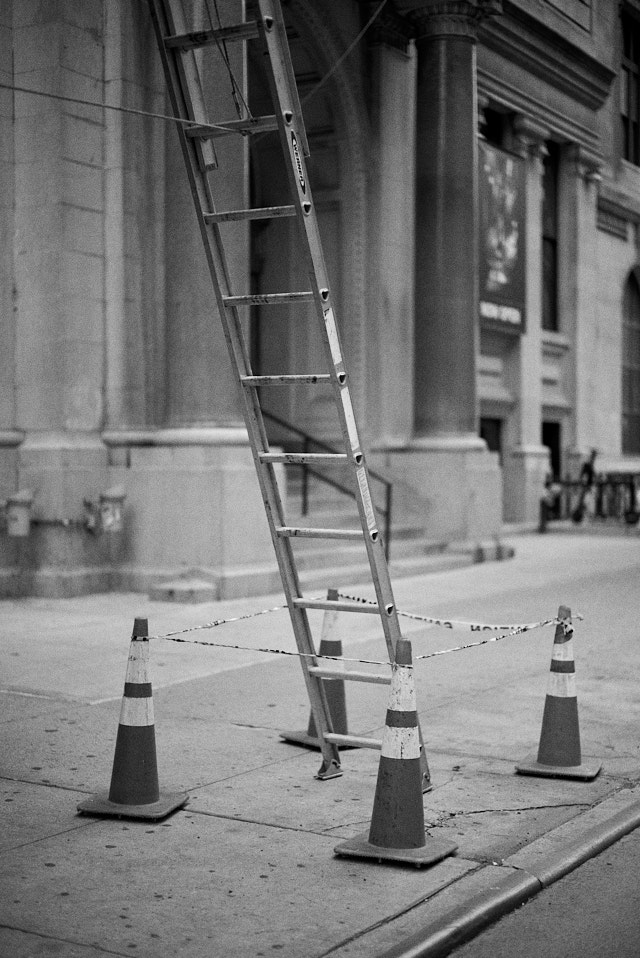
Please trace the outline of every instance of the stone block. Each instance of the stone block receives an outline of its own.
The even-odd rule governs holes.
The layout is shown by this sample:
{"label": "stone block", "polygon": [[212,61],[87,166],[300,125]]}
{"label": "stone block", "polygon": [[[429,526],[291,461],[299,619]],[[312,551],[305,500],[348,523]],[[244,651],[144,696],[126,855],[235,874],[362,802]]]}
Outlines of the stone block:
{"label": "stone block", "polygon": [[90,299],[101,299],[103,295],[104,269],[104,262],[102,256],[88,255],[71,250],[64,253],[62,257],[62,286],[65,296],[73,296]]}
{"label": "stone block", "polygon": [[479,448],[456,447],[454,438],[449,442],[429,444],[427,440],[381,456],[377,453],[368,457],[372,468],[380,467],[382,471],[394,476],[394,522],[413,525],[433,540],[475,542],[493,538],[499,533],[502,521],[502,500],[501,475],[496,455]]}
{"label": "stone block", "polygon": [[104,252],[104,222],[101,212],[84,209],[74,205],[62,204],[62,224],[64,232],[65,247],[69,250],[90,255],[102,256]]}
{"label": "stone block", "polygon": [[62,40],[60,60],[63,67],[92,78],[102,79],[103,69],[102,16],[96,14],[95,22],[88,24],[84,29],[68,23],[64,23],[64,32]]}
{"label": "stone block", "polygon": [[127,496],[127,566],[164,570],[166,578],[181,570],[205,569],[217,577],[236,567],[258,567],[273,562],[273,551],[255,472],[248,446],[201,445],[154,447],[131,447],[129,468],[112,469],[114,479],[124,484]]}
{"label": "stone block", "polygon": [[62,120],[62,134],[63,138],[65,159],[77,163],[81,163],[91,166],[101,167],[104,160],[103,146],[104,132],[102,124],[98,119],[87,119],[83,117],[65,114]]}
{"label": "stone block", "polygon": [[17,26],[14,32],[13,54],[14,58],[14,73],[17,79],[25,80],[29,74],[47,69],[54,75],[60,63],[64,33],[64,27],[62,23],[53,18],[47,22],[32,22],[24,25]]}
{"label": "stone block", "polygon": [[50,170],[52,158],[60,148],[61,132],[61,117],[57,111],[51,110],[35,114],[29,112],[35,98],[24,94],[16,94],[16,117],[14,127],[14,149],[16,166],[39,166]]}
{"label": "stone block", "polygon": [[67,160],[62,171],[62,191],[61,195],[63,202],[73,205],[82,207],[87,210],[104,211],[104,172],[98,167],[90,167],[78,162]]}

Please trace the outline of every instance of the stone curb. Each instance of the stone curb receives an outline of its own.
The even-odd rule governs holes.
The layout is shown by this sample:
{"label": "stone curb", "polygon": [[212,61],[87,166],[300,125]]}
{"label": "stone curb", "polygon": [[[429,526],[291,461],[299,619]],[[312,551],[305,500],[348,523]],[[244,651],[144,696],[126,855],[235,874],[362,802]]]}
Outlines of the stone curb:
{"label": "stone curb", "polygon": [[[611,813],[620,803],[620,792],[579,817],[578,822],[571,820],[504,861],[501,866],[511,868],[508,875],[492,883],[486,890],[472,897],[464,904],[454,908],[392,948],[379,954],[376,958],[441,958],[471,938],[492,922],[505,915],[620,839],[640,825],[640,797],[618,812]],[[549,852],[548,848],[550,836],[561,846],[558,850]],[[578,831],[580,836],[567,841],[562,839]],[[607,817],[596,825],[592,824],[594,818],[599,818]]]}

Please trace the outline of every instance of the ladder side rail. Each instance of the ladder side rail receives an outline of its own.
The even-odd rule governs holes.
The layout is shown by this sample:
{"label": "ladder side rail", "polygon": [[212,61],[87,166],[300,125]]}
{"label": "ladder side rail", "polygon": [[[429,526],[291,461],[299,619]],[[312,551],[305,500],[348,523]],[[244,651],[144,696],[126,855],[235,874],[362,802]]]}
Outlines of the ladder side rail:
{"label": "ladder side rail", "polygon": [[[276,527],[284,525],[284,512],[273,465],[261,462],[259,456],[269,448],[256,389],[242,389],[243,410],[258,479],[292,624],[299,651],[305,653],[301,658],[309,698],[317,721],[323,756],[323,769],[340,768],[339,752],[336,745],[325,740],[323,734],[333,732],[328,702],[323,684],[310,675],[307,669],[307,657],[316,655],[307,611],[295,605],[293,601],[301,595],[291,542],[276,535]],[[230,284],[219,227],[214,223],[206,226],[205,213],[215,211],[206,171],[201,168],[192,138],[186,136],[183,124],[177,123],[179,137],[225,338],[239,380],[242,375],[250,375],[251,371],[238,313],[234,306],[225,306],[224,297],[230,293]],[[178,69],[175,61],[180,55],[179,51],[166,51],[163,41],[163,27],[158,6],[166,7],[164,0],[149,0],[160,53],[172,107],[177,117],[184,116],[186,102],[179,94],[188,80]]]}
{"label": "ladder side rail", "polygon": [[330,367],[334,370],[332,381],[343,437],[353,462],[358,493],[356,497],[362,526],[369,533],[364,537],[379,608],[382,625],[391,660],[395,659],[395,645],[401,634],[386,558],[370,490],[367,470],[358,434],[338,330],[332,305],[327,271],[302,148],[304,140],[302,116],[300,130],[296,123],[295,100],[289,84],[290,58],[284,31],[276,29],[277,21],[269,28],[266,19],[273,16],[276,0],[258,0],[260,15],[259,23],[270,55],[273,100],[276,106],[283,151],[289,158],[288,170],[293,198],[299,210],[299,219],[306,242],[301,244],[306,255],[308,274],[314,281],[314,300],[317,318],[324,333],[325,350]]}
{"label": "ladder side rail", "polygon": [[[199,73],[194,49],[183,50],[183,55],[176,57],[174,62],[182,80],[180,86],[184,103],[184,110],[178,115],[201,124],[208,124],[208,115],[198,80]],[[186,33],[186,25],[181,0],[165,0],[163,17],[167,33]],[[196,151],[200,169],[215,168],[217,163],[214,147],[209,140],[196,141]],[[158,45],[164,47],[164,43],[157,30]],[[186,127],[181,123],[183,131]]]}

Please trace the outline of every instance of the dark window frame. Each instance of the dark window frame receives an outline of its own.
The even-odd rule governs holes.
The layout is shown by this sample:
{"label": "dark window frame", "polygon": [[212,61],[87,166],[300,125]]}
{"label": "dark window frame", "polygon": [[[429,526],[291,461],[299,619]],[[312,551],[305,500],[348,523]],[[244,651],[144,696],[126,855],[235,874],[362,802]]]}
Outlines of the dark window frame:
{"label": "dark window frame", "polygon": [[626,455],[640,455],[640,282],[635,270],[627,280],[624,293],[622,332],[622,386],[621,409],[622,453]]}
{"label": "dark window frame", "polygon": [[542,309],[541,324],[544,331],[559,332],[559,293],[558,286],[559,266],[558,262],[559,252],[558,235],[559,213],[559,187],[560,149],[557,143],[549,142],[543,164],[542,237],[541,235],[542,255],[541,270],[542,278]]}
{"label": "dark window frame", "polygon": [[620,13],[621,37],[620,80],[620,97],[621,149],[623,159],[640,167],[640,18],[629,8],[622,8]]}

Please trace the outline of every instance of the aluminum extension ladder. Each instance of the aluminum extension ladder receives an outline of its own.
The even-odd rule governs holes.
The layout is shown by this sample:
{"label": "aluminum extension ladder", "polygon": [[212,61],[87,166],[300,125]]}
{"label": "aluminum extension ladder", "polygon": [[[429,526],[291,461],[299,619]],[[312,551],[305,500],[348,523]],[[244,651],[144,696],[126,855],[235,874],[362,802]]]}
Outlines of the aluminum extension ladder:
{"label": "aluminum extension ladder", "polygon": [[[176,123],[218,307],[233,366],[242,387],[243,410],[255,464],[322,753],[322,765],[316,777],[324,779],[341,775],[339,745],[380,747],[380,742],[334,733],[323,680],[329,678],[349,679],[349,671],[334,671],[318,663],[307,609],[331,610],[379,615],[391,663],[395,660],[395,645],[401,634],[384,547],[371,496],[368,473],[358,435],[350,391],[305,161],[310,154],[279,0],[256,0],[256,19],[230,25],[189,32],[181,0],[148,0],[174,116],[181,121]],[[261,219],[284,216],[296,217],[309,283],[309,290],[252,295],[231,290],[220,225],[230,221]],[[218,211],[214,204],[210,174],[218,166],[213,142],[218,136],[278,133],[285,157],[291,193],[291,206]],[[239,306],[313,302],[323,342],[327,371],[305,374],[253,375],[238,312]],[[301,385],[332,390],[344,444],[344,453],[271,452],[259,400],[259,388]],[[348,464],[353,470],[359,525],[356,529],[304,528],[287,525],[274,467],[276,463]],[[237,118],[211,121],[207,114],[196,51],[205,47],[218,48],[227,66],[226,46],[227,42],[261,42],[270,79],[274,115],[253,118],[244,104]],[[292,542],[297,537],[362,540],[366,548],[377,601],[373,604],[305,597],[301,592]],[[425,787],[429,786],[429,769],[423,746],[423,776]],[[364,672],[353,672],[354,681],[367,681]],[[380,676],[370,675],[370,682],[380,682]]]}

